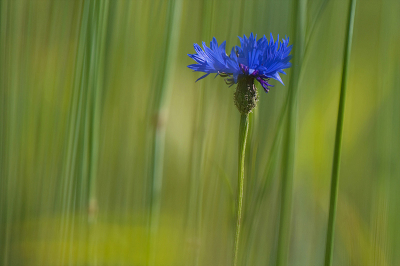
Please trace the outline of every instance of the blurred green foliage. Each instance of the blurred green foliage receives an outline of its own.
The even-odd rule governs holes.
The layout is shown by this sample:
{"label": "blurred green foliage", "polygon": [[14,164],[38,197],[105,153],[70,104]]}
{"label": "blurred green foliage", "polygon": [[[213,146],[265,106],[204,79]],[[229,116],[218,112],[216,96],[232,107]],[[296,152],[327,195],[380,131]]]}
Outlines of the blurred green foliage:
{"label": "blurred green foliage", "polygon": [[[89,0],[85,1],[3,0],[0,4],[0,265],[146,265],[151,247],[155,255],[154,265],[230,265],[233,242],[239,115],[233,104],[234,87],[228,88],[222,79],[209,77],[196,83],[201,74],[192,72],[186,66],[194,62],[186,55],[194,52],[192,43],[209,42],[214,36],[219,41],[227,40],[227,47],[239,44],[237,36],[250,33],[294,36],[293,9],[296,5],[292,1],[240,0],[169,1],[165,0]],[[334,258],[333,265],[400,265],[400,231],[398,227],[400,216],[400,138],[400,31],[400,2],[396,0],[359,1],[356,12],[345,114]],[[348,2],[344,0],[308,0],[306,8],[305,56],[300,68],[294,165],[293,202],[289,254],[289,265],[322,265],[324,254],[330,181]],[[238,265],[274,265],[277,247],[279,212],[279,190],[282,172],[283,135],[286,129],[282,115],[290,86],[290,71],[283,78],[285,86],[278,84],[267,94],[260,90],[260,102],[251,119],[246,159],[244,216]],[[165,132],[161,154],[161,187],[157,221],[151,244],[149,240],[152,179],[155,172],[156,136],[159,129]]]}

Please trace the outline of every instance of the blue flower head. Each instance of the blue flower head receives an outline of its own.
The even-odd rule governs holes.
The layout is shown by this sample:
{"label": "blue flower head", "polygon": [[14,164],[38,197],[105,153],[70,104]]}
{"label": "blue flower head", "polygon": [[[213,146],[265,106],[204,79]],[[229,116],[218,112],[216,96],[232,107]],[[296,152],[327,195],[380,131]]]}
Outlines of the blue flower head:
{"label": "blue flower head", "polygon": [[257,36],[251,33],[248,39],[244,34],[243,38],[239,37],[241,46],[233,47],[229,56],[226,53],[225,48],[226,42],[224,41],[220,46],[215,38],[210,42],[210,47],[205,46],[207,45],[203,41],[203,50],[198,44],[194,44],[195,54],[187,54],[198,63],[187,66],[192,70],[207,73],[198,79],[199,80],[207,76],[212,73],[216,73],[216,76],[226,77],[225,82],[231,86],[239,82],[244,79],[254,81],[254,79],[258,81],[267,93],[272,85],[267,82],[272,78],[283,84],[282,80],[279,74],[287,74],[282,70],[291,67],[290,61],[291,57],[290,53],[293,45],[288,46],[289,42],[289,38],[282,39],[282,42],[279,43],[279,34],[275,43],[272,33],[269,42],[265,35],[257,41]]}

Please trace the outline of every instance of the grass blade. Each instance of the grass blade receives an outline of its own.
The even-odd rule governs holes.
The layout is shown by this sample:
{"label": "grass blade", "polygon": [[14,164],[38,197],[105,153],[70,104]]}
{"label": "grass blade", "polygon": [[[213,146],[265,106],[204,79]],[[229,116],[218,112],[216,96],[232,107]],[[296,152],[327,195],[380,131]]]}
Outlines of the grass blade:
{"label": "grass blade", "polygon": [[330,266],[332,262],[335,223],[337,202],[339,175],[340,164],[341,148],[343,125],[346,90],[347,86],[348,70],[350,59],[354,21],[356,5],[356,0],[351,0],[350,3],[347,27],[347,33],[345,41],[346,45],[344,53],[343,68],[339,104],[334,151],[332,171],[329,213],[327,235],[326,241],[325,262],[325,266]]}
{"label": "grass blade", "polygon": [[149,244],[148,265],[153,265],[155,260],[155,244],[161,205],[161,193],[163,177],[164,156],[166,123],[169,105],[172,91],[171,78],[173,75],[175,60],[177,56],[177,50],[179,39],[180,25],[182,5],[182,0],[170,1],[169,11],[168,30],[167,47],[165,57],[165,63],[163,71],[162,80],[160,91],[160,96],[157,108],[157,120],[155,132],[154,149],[153,175],[151,180],[150,197],[151,199],[149,229]]}
{"label": "grass blade", "polygon": [[297,94],[300,72],[304,53],[306,20],[306,0],[299,0],[295,2],[294,11],[295,15],[293,20],[295,32],[293,42],[295,47],[293,65],[293,70],[290,81],[289,100],[287,123],[287,131],[284,137],[283,169],[282,176],[281,190],[280,194],[281,200],[279,223],[278,248],[277,252],[276,265],[287,265],[290,234],[290,229],[292,202],[292,194],[295,146],[295,137],[297,118]]}

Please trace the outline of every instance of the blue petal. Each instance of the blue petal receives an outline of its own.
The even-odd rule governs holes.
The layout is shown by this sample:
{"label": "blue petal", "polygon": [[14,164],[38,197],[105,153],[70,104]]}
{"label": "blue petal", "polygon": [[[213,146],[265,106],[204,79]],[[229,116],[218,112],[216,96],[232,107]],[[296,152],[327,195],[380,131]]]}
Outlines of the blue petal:
{"label": "blue petal", "polygon": [[208,76],[210,73],[208,73],[204,75],[197,79],[196,82]]}
{"label": "blue petal", "polygon": [[293,45],[289,45],[289,38],[285,36],[280,43],[278,34],[276,41],[275,41],[271,32],[269,41],[264,34],[262,38],[257,40],[257,34],[250,33],[249,38],[245,35],[238,37],[240,41],[240,46],[233,47],[229,56],[225,52],[226,43],[224,40],[219,47],[216,38],[213,38],[208,48],[204,42],[202,43],[203,49],[197,44],[193,44],[196,54],[188,54],[188,56],[198,63],[187,66],[192,70],[207,73],[199,79],[201,79],[212,73],[229,75],[232,82],[237,83],[239,79],[247,75],[250,75],[255,78],[264,78],[262,79],[273,78],[284,84],[278,73],[287,74],[283,71],[291,66],[290,61],[292,57],[290,54]]}
{"label": "blue petal", "polygon": [[[225,51],[226,41],[222,42],[220,46],[215,38],[210,42],[210,47],[207,47],[206,43],[202,42],[203,50],[198,44],[194,44],[194,48],[197,53],[187,55],[198,63],[187,66],[192,70],[197,71],[203,72],[207,74],[214,73],[219,73],[232,74],[240,71],[238,62],[237,61],[237,57],[233,56],[228,56]],[[208,75],[204,75],[199,79],[203,78]]]}
{"label": "blue petal", "polygon": [[272,75],[272,79],[273,78],[277,80],[283,85],[284,85],[284,84],[281,78],[278,73],[277,71],[276,73]]}

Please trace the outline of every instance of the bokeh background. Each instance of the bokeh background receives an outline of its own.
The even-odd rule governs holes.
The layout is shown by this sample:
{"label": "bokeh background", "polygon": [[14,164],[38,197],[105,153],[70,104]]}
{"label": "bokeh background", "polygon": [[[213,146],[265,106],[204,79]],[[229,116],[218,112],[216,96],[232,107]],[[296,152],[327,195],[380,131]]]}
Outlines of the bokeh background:
{"label": "bokeh background", "polygon": [[[275,265],[279,226],[282,178],[289,164],[289,191],[290,211],[288,265],[323,265],[328,212],[330,181],[349,1],[341,0],[276,1],[272,0],[90,0],[84,1],[48,0],[1,0],[0,7],[0,265],[227,265],[231,264],[235,222],[235,196],[237,184],[237,141],[240,115],[233,103],[234,87],[227,87],[222,78],[209,77],[194,83],[203,74],[190,71],[186,66],[194,62],[186,55],[194,52],[193,43],[209,42],[215,36],[219,42],[226,40],[229,54],[231,46],[239,45],[238,35],[248,34],[289,36],[299,59],[283,78],[285,87],[273,80],[274,86],[267,95],[261,88],[259,105],[252,115],[246,158],[244,214],[238,265]],[[400,2],[396,0],[359,0],[357,4],[346,101],[333,265],[400,265],[400,103]],[[294,137],[287,146],[287,135]],[[295,91],[292,102],[287,96]],[[296,115],[288,120],[288,112]],[[295,68],[299,74],[292,77]]]}

